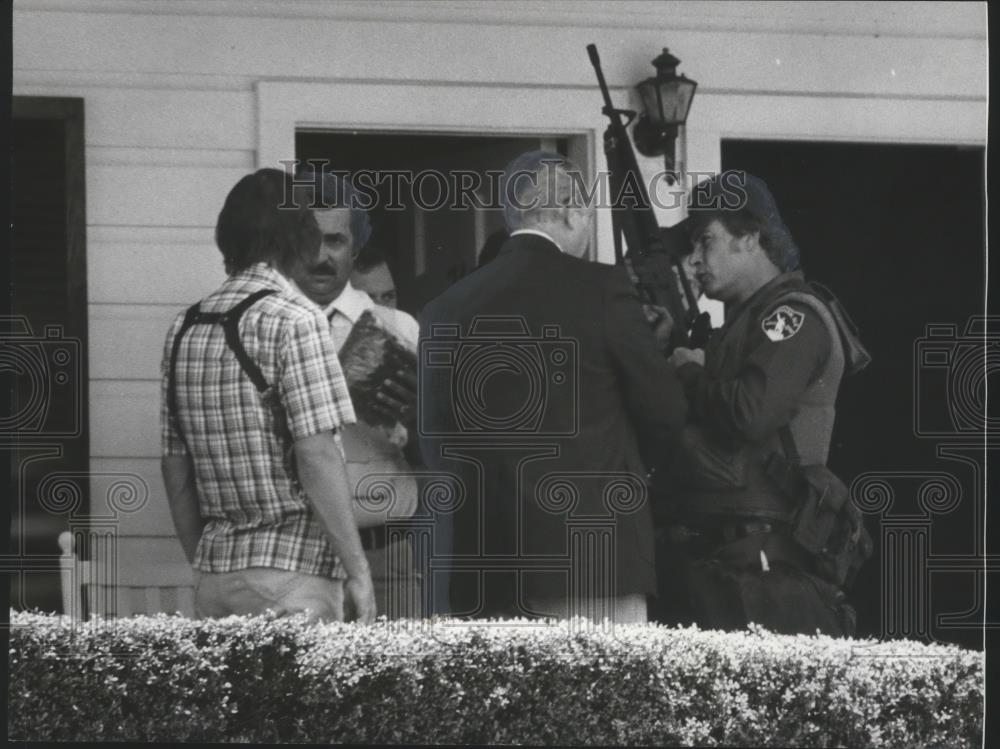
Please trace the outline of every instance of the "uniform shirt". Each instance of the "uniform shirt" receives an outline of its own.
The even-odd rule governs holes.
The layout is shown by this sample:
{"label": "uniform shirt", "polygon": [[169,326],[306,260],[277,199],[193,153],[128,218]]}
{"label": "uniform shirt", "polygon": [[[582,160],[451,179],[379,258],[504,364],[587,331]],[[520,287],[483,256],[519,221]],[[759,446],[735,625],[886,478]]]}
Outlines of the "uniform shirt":
{"label": "uniform shirt", "polygon": [[758,310],[761,301],[773,300],[777,287],[802,278],[798,272],[780,275],[760,289],[749,299],[729,312],[726,323],[713,337],[706,348],[704,368],[693,362],[678,368],[678,375],[685,385],[693,420],[707,425],[737,442],[758,441],[791,420],[800,404],[802,395],[822,371],[830,354],[831,340],[825,324],[809,306],[800,302],[775,300]]}
{"label": "uniform shirt", "polygon": [[178,421],[184,440],[169,415],[166,398],[171,347],[184,315],[175,318],[165,341],[161,395],[162,443],[164,456],[192,454],[201,515],[206,523],[195,554],[194,567],[205,572],[225,572],[259,566],[325,576],[345,577],[298,481],[291,449],[293,441],[333,431],[356,420],[353,407],[321,310],[298,295],[282,275],[262,262],[229,277],[220,288],[200,303],[203,312],[224,312],[251,294],[266,287],[280,292],[263,298],[246,311],[240,321],[240,338],[250,358],[256,363],[283,408],[283,417],[267,406],[225,342],[223,328],[218,324],[196,324],[185,333],[178,354],[176,374]]}
{"label": "uniform shirt", "polygon": [[835,399],[841,371],[824,376],[832,349],[830,334],[823,320],[809,304],[785,297],[804,286],[801,273],[786,273],[775,278],[743,303],[727,311],[726,323],[711,339],[705,351],[705,367],[691,362],[677,369],[688,396],[691,423],[686,427],[683,448],[674,466],[674,500],[682,515],[709,513],[785,520],[792,508],[783,491],[766,475],[766,462],[772,453],[784,453],[777,430],[788,424],[805,464],[825,462],[833,425]]}

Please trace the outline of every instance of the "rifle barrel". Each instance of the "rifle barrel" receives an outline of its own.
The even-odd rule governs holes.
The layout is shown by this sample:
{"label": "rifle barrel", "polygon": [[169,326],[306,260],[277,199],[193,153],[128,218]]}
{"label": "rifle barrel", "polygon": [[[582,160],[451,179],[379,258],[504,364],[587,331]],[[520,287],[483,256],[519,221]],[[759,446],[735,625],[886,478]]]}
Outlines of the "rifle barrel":
{"label": "rifle barrel", "polygon": [[605,102],[606,114],[611,117],[613,122],[620,124],[620,120],[617,120],[610,112],[614,109],[603,73],[596,45],[592,43],[587,46],[588,55],[596,73],[601,91]]}

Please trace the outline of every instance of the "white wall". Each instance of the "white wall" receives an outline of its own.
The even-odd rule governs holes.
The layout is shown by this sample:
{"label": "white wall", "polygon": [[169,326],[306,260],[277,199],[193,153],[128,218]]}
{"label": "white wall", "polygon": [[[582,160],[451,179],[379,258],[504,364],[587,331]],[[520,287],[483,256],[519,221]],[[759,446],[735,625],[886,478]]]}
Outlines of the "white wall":
{"label": "white wall", "polygon": [[[294,124],[587,135],[592,163],[601,165],[599,96],[584,46],[597,43],[609,84],[621,105],[632,99],[631,86],[654,72],[650,63],[664,45],[683,60],[679,70],[700,82],[687,129],[687,167],[702,171],[718,169],[721,137],[983,144],[986,137],[987,52],[985,3],[530,2],[264,2],[260,1],[22,0],[14,5],[14,94],[85,98],[92,471],[132,471],[148,481],[151,497],[143,511],[122,518],[122,561],[180,559],[158,470],[158,370],[164,331],[177,310],[213,289],[224,277],[212,237],[215,217],[229,188],[245,173],[290,152]],[[611,257],[606,224],[601,225],[602,259]]]}

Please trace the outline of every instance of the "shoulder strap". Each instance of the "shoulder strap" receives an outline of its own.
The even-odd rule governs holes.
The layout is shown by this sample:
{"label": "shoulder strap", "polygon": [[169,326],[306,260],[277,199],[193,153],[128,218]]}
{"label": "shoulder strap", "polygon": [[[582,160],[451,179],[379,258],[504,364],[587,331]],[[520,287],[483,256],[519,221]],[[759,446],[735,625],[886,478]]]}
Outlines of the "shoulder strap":
{"label": "shoulder strap", "polygon": [[846,374],[853,375],[863,370],[871,361],[872,357],[860,340],[858,328],[840,303],[838,298],[826,287],[816,282],[810,281],[808,285],[810,291],[818,297],[824,304],[835,322],[843,346],[846,370]]}
{"label": "shoulder strap", "polygon": [[195,324],[222,324],[228,348],[232,350],[245,374],[249,377],[259,392],[265,391],[268,385],[260,369],[247,353],[239,337],[238,324],[244,312],[263,297],[276,293],[275,289],[262,289],[250,295],[224,313],[208,313],[200,311],[200,302],[188,308],[181,326],[173,341],[168,375],[167,396],[168,413],[176,431],[186,443],[180,424],[176,396],[176,365],[181,341],[187,330]]}
{"label": "shoulder strap", "polygon": [[239,336],[239,321],[246,310],[260,299],[266,296],[276,293],[274,289],[262,289],[246,298],[222,315],[220,322],[224,330],[227,344],[237,358],[243,371],[253,383],[259,392],[263,392],[269,387],[258,365],[248,355]]}
{"label": "shoulder strap", "polygon": [[[819,316],[827,330],[830,340],[831,350],[824,367],[824,372],[821,379],[833,376],[839,381],[845,365],[845,348],[836,319],[823,299],[808,287],[800,287],[779,295],[774,301],[793,301],[806,305]],[[801,466],[801,456],[798,450],[789,424],[784,424],[777,432],[786,459],[792,464]]]}

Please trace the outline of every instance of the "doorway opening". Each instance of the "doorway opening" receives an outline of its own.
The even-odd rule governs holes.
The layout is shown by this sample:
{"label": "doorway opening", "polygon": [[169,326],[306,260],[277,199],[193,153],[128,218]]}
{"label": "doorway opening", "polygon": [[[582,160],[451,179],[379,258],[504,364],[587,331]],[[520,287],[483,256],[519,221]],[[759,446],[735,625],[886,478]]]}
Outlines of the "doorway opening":
{"label": "doorway opening", "polygon": [[56,539],[68,526],[69,513],[87,514],[89,461],[88,410],[85,181],[84,176],[84,101],[76,98],[13,97],[12,128],[12,170],[11,317],[4,317],[0,345],[0,377],[11,396],[11,410],[0,429],[4,449],[11,450],[11,485],[14,489],[10,527],[11,605],[16,609],[61,610],[58,567],[50,560],[61,552]]}
{"label": "doorway opening", "polygon": [[[944,326],[955,334],[934,344],[947,354],[969,346],[980,351],[987,341],[967,335],[968,323],[985,312],[985,156],[983,147],[723,140],[722,167],[743,169],[764,179],[799,246],[806,276],[833,289],[856,324],[874,360],[863,373],[842,381],[829,464],[847,483],[864,473],[891,474],[894,497],[889,516],[920,515],[926,506],[921,499],[929,474],[950,474],[960,487],[954,510],[931,515],[930,567],[910,574],[930,577],[930,599],[927,610],[916,596],[909,596],[906,605],[919,608],[932,637],[973,647],[982,647],[982,609],[977,610],[981,578],[962,570],[932,572],[934,556],[953,555],[973,560],[982,553],[982,488],[971,466],[941,457],[938,448],[970,438],[982,445],[983,435],[939,423],[956,404],[949,401],[948,366],[931,369],[917,356],[927,340],[929,325]],[[884,597],[879,543],[883,519],[869,514],[867,521],[877,547],[852,596],[858,611],[858,635],[879,635],[889,602]],[[986,379],[996,386],[998,368],[986,369],[986,359],[968,394],[967,406],[984,415]],[[927,419],[939,427],[937,436],[928,436]],[[941,616],[957,615],[947,626]]]}
{"label": "doorway opening", "polygon": [[397,288],[399,308],[416,316],[424,305],[479,265],[483,247],[504,229],[503,213],[498,204],[499,174],[512,159],[528,150],[543,149],[568,155],[572,138],[380,133],[321,130],[296,130],[295,151],[298,162],[322,162],[330,169],[349,173],[372,199],[369,214],[374,232],[368,243],[377,246],[386,257]]}

